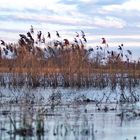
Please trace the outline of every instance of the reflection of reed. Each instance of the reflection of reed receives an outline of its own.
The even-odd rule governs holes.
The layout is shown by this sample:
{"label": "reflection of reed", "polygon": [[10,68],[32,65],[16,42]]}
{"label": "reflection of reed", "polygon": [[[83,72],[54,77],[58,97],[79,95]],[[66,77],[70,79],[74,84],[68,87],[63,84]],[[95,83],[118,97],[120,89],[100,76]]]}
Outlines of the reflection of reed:
{"label": "reflection of reed", "polygon": [[[101,110],[96,110],[96,106],[94,103],[90,104],[70,104],[69,106],[60,104],[55,105],[53,110],[50,105],[44,105],[44,102],[37,102],[36,104],[32,104],[32,102],[29,102],[30,97],[25,94],[24,98],[26,97],[22,103],[18,102],[14,105],[8,104],[7,108],[3,108],[3,114],[0,114],[2,120],[0,120],[0,137],[2,140],[7,138],[12,139],[25,138],[35,138],[39,140],[48,139],[52,137],[55,139],[72,139],[72,138],[76,139],[85,140],[92,139],[92,140],[96,139],[96,135],[100,135],[101,131],[105,131],[105,128],[109,128],[107,127],[113,125],[114,122],[117,127],[119,122],[116,122],[116,118],[115,115],[117,111],[124,112],[117,115],[117,117],[123,128],[123,122],[133,120],[140,117],[138,110],[134,108],[127,107],[127,103],[118,104],[118,110],[110,110],[111,105],[107,104],[100,103],[101,107],[105,107],[105,104],[108,108],[108,112],[103,109],[105,108],[101,108]],[[36,101],[38,97],[34,95],[34,101]],[[52,96],[58,93],[53,91]],[[1,129],[6,127],[6,131]],[[107,98],[111,96],[109,94]],[[106,97],[104,94],[104,98]],[[110,115],[111,113],[112,111],[112,115]],[[62,99],[62,93],[61,96]],[[50,96],[49,101],[51,97]],[[4,110],[7,109],[7,113],[6,110]]]}

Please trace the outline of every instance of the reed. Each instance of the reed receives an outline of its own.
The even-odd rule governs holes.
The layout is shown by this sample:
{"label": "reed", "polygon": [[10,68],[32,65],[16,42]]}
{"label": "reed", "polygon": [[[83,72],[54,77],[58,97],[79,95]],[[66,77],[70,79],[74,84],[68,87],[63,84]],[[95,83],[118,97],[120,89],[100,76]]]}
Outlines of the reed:
{"label": "reed", "polygon": [[55,87],[59,86],[68,87],[87,87],[92,86],[101,88],[105,88],[106,86],[111,85],[113,90],[119,84],[122,88],[127,85],[126,79],[129,79],[129,83],[133,83],[135,85],[139,84],[140,76],[140,63],[135,61],[135,62],[124,61],[122,57],[122,53],[112,51],[107,54],[104,49],[104,54],[101,49],[96,51],[90,59],[89,56],[93,50],[91,49],[87,50],[84,45],[78,44],[69,44],[69,47],[65,45],[58,49],[57,47],[53,46],[52,47],[46,46],[49,51],[48,53],[49,57],[45,59],[45,52],[41,48],[33,46],[20,44],[13,47],[16,52],[16,56],[12,59],[0,58],[0,84],[4,86],[8,84],[10,86],[24,86],[24,85],[33,87],[44,86],[44,87],[49,86]]}

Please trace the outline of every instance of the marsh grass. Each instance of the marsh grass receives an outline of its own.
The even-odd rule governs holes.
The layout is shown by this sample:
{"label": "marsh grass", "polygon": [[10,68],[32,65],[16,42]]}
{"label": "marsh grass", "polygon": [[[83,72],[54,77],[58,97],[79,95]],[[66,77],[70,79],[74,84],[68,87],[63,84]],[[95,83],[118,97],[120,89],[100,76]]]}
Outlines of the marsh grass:
{"label": "marsh grass", "polygon": [[[37,49],[35,54],[33,51],[29,51],[29,46],[19,46],[16,51],[17,57],[13,59],[9,59],[3,58],[0,59],[0,84],[4,86],[6,85],[11,86],[24,86],[24,85],[33,87],[37,87],[41,86],[45,87],[49,86],[56,87],[60,86],[67,87],[92,87],[92,86],[96,87],[103,88],[109,85],[114,89],[118,83],[122,87],[127,86],[128,82],[134,84],[130,84],[134,86],[139,84],[140,74],[140,65],[139,61],[137,62],[124,62],[121,57],[116,58],[117,54],[113,56],[109,55],[106,55],[106,58],[104,58],[103,54],[98,52],[91,58],[88,57],[91,51],[86,50],[84,46],[82,47],[79,45],[73,45],[73,48],[69,49],[60,49],[56,55],[53,55],[48,58],[44,58],[44,53],[41,49]],[[103,59],[107,59],[106,60],[105,65],[101,63]],[[54,46],[54,51],[56,51]]]}

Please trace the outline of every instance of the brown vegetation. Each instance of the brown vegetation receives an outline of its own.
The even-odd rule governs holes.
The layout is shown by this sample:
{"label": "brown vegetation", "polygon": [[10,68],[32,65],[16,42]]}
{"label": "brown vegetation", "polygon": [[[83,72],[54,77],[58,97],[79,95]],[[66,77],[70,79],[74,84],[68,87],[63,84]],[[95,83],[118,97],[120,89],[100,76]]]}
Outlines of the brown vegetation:
{"label": "brown vegetation", "polygon": [[[119,45],[118,51],[111,51],[107,50],[108,44],[107,46],[105,38],[102,38],[102,43],[106,47],[97,46],[94,50],[93,48],[87,49],[84,44],[83,41],[87,42],[84,32],[82,30],[82,34],[83,42],[78,35],[79,42],[76,37],[74,40],[74,43],[70,43],[68,39],[64,39],[64,42],[57,41],[57,40],[53,42],[53,46],[45,45],[45,38],[41,39],[41,30],[37,36],[40,43],[44,43],[45,48],[41,48],[35,45],[35,41],[32,37],[30,32],[27,33],[27,37],[24,35],[20,34],[20,41],[16,44],[7,44],[1,41],[4,47],[0,49],[0,73],[11,74],[10,79],[10,83],[13,85],[28,83],[29,85],[36,86],[40,85],[59,86],[59,85],[68,87],[69,86],[79,86],[77,87],[86,86],[106,86],[108,82],[106,81],[111,81],[113,86],[117,82],[119,78],[129,78],[140,79],[140,62],[133,62],[130,60],[133,53],[129,50],[127,50],[127,54],[124,54],[123,49],[123,44]],[[12,53],[12,58],[2,57],[2,50],[6,56],[9,52]],[[4,82],[2,74],[0,78],[1,83]],[[93,52],[93,57],[88,56]],[[59,34],[59,37],[57,31],[57,37],[61,38]],[[124,56],[126,57],[126,61],[124,61]],[[50,38],[50,35],[47,37]]]}
{"label": "brown vegetation", "polygon": [[[51,56],[48,58],[44,58],[44,53],[42,49],[37,49],[30,52],[25,46],[21,46],[17,48],[17,57],[13,59],[9,59],[3,58],[0,59],[0,72],[3,73],[11,73],[13,78],[13,84],[18,84],[20,78],[21,78],[21,82],[24,81],[31,83],[28,85],[33,85],[35,86],[40,85],[40,79],[45,80],[44,83],[45,85],[46,81],[50,86],[58,86],[59,84],[59,78],[63,78],[63,86],[88,86],[92,85],[93,86],[96,82],[95,86],[102,83],[106,84],[106,81],[104,81],[107,77],[111,78],[112,82],[119,76],[120,77],[121,76],[126,78],[130,77],[137,78],[135,79],[140,78],[140,63],[133,63],[125,62],[120,58],[122,57],[116,58],[116,56],[115,55],[111,56],[110,55],[106,56],[106,60],[105,65],[101,63],[102,56],[97,56],[97,54],[91,58],[89,59],[88,55],[90,52],[90,50],[87,50],[82,47],[78,46],[73,46],[76,48],[70,49],[63,49],[59,50],[55,56]],[[25,76],[22,80],[21,75]],[[36,53],[33,52],[35,51]]]}

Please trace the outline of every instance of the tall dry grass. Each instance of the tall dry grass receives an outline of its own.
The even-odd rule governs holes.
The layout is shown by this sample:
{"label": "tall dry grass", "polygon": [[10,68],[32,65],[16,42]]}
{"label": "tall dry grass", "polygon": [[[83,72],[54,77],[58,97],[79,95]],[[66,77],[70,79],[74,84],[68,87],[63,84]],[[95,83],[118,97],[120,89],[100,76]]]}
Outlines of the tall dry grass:
{"label": "tall dry grass", "polygon": [[[38,86],[52,86],[56,87],[58,86],[71,87],[75,86],[80,87],[89,87],[87,86],[103,87],[101,88],[108,86],[110,81],[111,81],[112,88],[116,87],[119,80],[125,78],[135,79],[137,84],[140,77],[140,62],[124,62],[122,58],[120,57],[117,58],[117,54],[113,55],[106,55],[106,58],[103,58],[103,56],[95,54],[90,60],[88,56],[90,53],[90,51],[85,49],[85,46],[75,45],[72,44],[71,48],[63,48],[57,49],[57,53],[55,55],[51,55],[47,58],[44,57],[44,51],[39,48],[32,47],[32,51],[28,46],[19,45],[16,51],[17,56],[13,59],[0,58],[0,69],[1,75],[0,80],[3,84],[4,80],[2,73],[8,74],[9,73],[13,75],[9,79],[9,84],[14,85],[22,85],[26,84],[29,86],[37,87]],[[102,59],[106,59],[105,64],[101,63]],[[55,52],[55,46],[53,49]]]}

